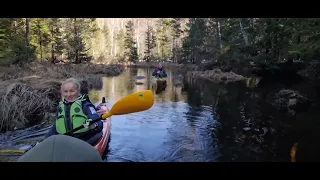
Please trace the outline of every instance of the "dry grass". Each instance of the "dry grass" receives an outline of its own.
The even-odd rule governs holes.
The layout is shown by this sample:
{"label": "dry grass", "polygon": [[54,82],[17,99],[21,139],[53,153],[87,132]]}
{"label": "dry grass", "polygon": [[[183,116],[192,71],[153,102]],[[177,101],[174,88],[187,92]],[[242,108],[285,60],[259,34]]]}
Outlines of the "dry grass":
{"label": "dry grass", "polygon": [[90,75],[86,76],[80,79],[81,80],[80,84],[81,82],[81,93],[84,94],[88,94],[91,89],[95,89],[98,90],[102,89],[103,85],[102,76],[96,75]]}
{"label": "dry grass", "polygon": [[189,71],[186,76],[190,76],[196,78],[201,78],[208,79],[214,82],[219,83],[223,83],[227,84],[228,83],[240,81],[246,80],[246,78],[241,75],[236,74],[233,72],[222,72],[220,69],[216,68],[216,69],[204,71]]}
{"label": "dry grass", "polygon": [[71,77],[83,78],[87,76],[88,74],[95,75],[110,76],[114,76],[119,75],[122,71],[122,67],[117,65],[111,65],[105,66],[107,65],[84,64],[63,64],[41,63],[31,63],[23,67],[15,66],[11,66],[7,68],[1,68],[2,73],[0,75],[0,79],[4,81],[5,80],[21,78],[26,76],[35,75],[42,77],[46,77],[48,79],[63,79]]}
{"label": "dry grass", "polygon": [[[35,88],[23,83],[10,83],[5,89],[1,91],[0,106],[0,129],[3,131],[12,130],[16,128],[21,128],[29,125],[33,125],[37,123],[45,116],[45,112],[50,112],[54,111],[54,107],[55,103],[49,98],[49,94],[53,91],[50,86],[44,87],[40,89]],[[49,90],[43,90],[47,88]],[[59,92],[59,88],[57,91]]]}
{"label": "dry grass", "polygon": [[106,76],[113,76],[118,75],[122,72],[122,68],[118,66],[92,65],[87,64],[71,65],[62,65],[64,64],[55,65],[47,63],[34,63],[22,67],[12,66],[8,68],[2,68],[1,71],[0,77],[2,81],[0,81],[0,131],[3,132],[27,127],[39,123],[48,117],[48,113],[52,113],[56,111],[56,107],[60,99],[60,89],[61,81],[70,77],[75,77],[81,80],[82,87],[81,91],[86,94],[91,89],[102,89],[102,81],[101,77]]}

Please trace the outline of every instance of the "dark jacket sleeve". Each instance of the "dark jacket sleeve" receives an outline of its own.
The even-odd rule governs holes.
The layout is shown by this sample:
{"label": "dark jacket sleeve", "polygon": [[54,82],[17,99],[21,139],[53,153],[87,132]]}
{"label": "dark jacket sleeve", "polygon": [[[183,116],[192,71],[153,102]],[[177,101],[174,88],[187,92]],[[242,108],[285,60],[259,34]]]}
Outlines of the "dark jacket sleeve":
{"label": "dark jacket sleeve", "polygon": [[97,110],[93,104],[87,101],[86,100],[83,104],[83,109],[84,113],[88,116],[88,119],[90,119],[94,120],[100,116],[97,112]]}
{"label": "dark jacket sleeve", "polygon": [[[45,137],[46,138],[51,136],[54,135],[58,134],[58,132],[56,130],[56,121],[54,121],[54,122],[48,133]],[[56,120],[58,116],[59,106],[57,106],[56,115]]]}
{"label": "dark jacket sleeve", "polygon": [[162,77],[167,77],[167,74],[164,69],[162,72]]}
{"label": "dark jacket sleeve", "polygon": [[[83,104],[83,109],[84,113],[88,116],[88,119],[94,120],[98,118],[99,117],[101,116],[97,113],[97,110],[95,106],[91,103],[87,101],[86,100]],[[103,129],[103,125],[102,121],[99,121],[96,123],[98,127],[96,129],[97,131],[101,131]]]}
{"label": "dark jacket sleeve", "polygon": [[47,138],[53,135],[54,135],[58,134],[56,130],[56,127],[55,122],[52,127],[50,129],[48,133],[45,138]]}
{"label": "dark jacket sleeve", "polygon": [[152,76],[155,76],[157,73],[157,69],[155,69],[152,74]]}

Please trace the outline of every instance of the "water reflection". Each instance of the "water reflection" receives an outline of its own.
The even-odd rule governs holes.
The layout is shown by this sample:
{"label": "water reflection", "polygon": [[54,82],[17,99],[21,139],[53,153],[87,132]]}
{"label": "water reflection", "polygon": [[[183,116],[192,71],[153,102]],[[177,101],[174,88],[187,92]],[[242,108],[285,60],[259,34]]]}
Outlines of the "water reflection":
{"label": "water reflection", "polygon": [[155,104],[150,110],[143,112],[120,116],[112,116],[112,125],[111,140],[109,149],[110,151],[106,161],[214,161],[218,155],[213,145],[216,142],[212,136],[212,132],[215,122],[211,113],[210,107],[205,107],[201,110],[189,105],[188,104],[188,94],[183,92],[183,79],[172,71],[168,71],[168,76],[165,89],[155,82],[151,75],[152,69],[129,69],[117,77],[103,78],[103,88],[98,92],[100,100],[104,95],[108,100],[109,107],[122,97],[134,92],[149,89],[153,90],[155,98]]}
{"label": "water reflection", "polygon": [[[110,106],[122,97],[134,92],[149,89],[153,90],[155,98],[155,104],[150,110],[129,115],[112,117],[112,127],[110,147],[110,152],[106,161],[225,161],[290,161],[290,149],[293,143],[301,136],[295,132],[306,130],[312,123],[302,126],[302,119],[307,116],[298,113],[294,119],[278,112],[265,101],[267,94],[275,89],[254,90],[246,87],[243,82],[226,85],[212,83],[205,80],[194,79],[182,76],[174,71],[169,71],[166,86],[163,91],[158,91],[151,75],[152,69],[127,69],[123,74],[117,77],[103,79],[103,88],[99,93],[99,100],[103,96],[107,97]],[[136,78],[137,76],[146,78]],[[139,81],[139,86],[135,83]]]}
{"label": "water reflection", "polygon": [[[89,97],[94,96],[95,102],[102,98],[103,96],[107,97],[113,102],[114,102],[127,95],[134,92],[139,91],[150,89],[154,92],[156,98],[156,102],[173,102],[184,101],[187,99],[187,95],[183,95],[181,91],[183,87],[181,85],[175,86],[174,82],[180,80],[174,80],[171,78],[167,78],[165,89],[163,84],[157,84],[154,79],[151,75],[151,69],[129,69],[125,71],[120,76],[114,77],[105,77],[102,79],[103,85],[101,90],[91,90]],[[168,71],[168,76],[171,77],[173,76],[173,72]],[[156,91],[162,91],[157,93]],[[141,77],[146,77],[142,79]],[[135,78],[138,76],[139,78]]]}

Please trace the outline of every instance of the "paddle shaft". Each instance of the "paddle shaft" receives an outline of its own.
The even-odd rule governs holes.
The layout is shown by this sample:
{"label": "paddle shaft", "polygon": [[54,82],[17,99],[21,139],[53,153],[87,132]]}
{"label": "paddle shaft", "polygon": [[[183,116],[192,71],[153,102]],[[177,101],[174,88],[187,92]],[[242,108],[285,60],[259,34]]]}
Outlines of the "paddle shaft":
{"label": "paddle shaft", "polygon": [[[85,127],[85,125],[82,125],[69,131],[64,134],[65,135],[72,135],[70,134],[81,129]],[[101,115],[101,116],[94,120],[90,121],[89,122],[89,126],[95,123],[95,122],[99,122],[98,121],[102,120],[103,115]]]}

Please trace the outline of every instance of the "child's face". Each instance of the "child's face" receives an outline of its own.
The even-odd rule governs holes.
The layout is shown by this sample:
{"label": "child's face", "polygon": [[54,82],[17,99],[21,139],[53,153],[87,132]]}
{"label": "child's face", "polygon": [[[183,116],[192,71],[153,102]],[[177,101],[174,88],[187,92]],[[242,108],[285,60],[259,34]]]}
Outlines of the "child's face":
{"label": "child's face", "polygon": [[80,94],[79,93],[78,89],[77,89],[76,85],[70,82],[71,83],[67,83],[63,85],[61,90],[62,96],[67,102],[72,102],[78,98]]}

